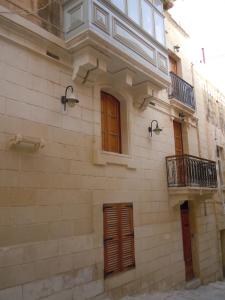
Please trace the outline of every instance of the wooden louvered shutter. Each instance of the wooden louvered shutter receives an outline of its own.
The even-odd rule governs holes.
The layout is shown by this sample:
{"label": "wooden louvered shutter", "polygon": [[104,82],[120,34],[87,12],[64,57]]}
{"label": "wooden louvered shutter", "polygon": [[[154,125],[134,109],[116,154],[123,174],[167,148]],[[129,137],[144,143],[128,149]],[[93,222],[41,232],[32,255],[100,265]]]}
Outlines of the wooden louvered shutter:
{"label": "wooden louvered shutter", "polygon": [[104,272],[105,276],[127,270],[135,266],[134,240],[133,217],[133,208],[132,204],[128,203],[124,203],[122,204],[107,204],[103,206],[104,214]]}
{"label": "wooden louvered shutter", "polygon": [[102,147],[104,151],[108,151],[112,152],[121,153],[121,135],[120,112],[120,102],[114,97],[104,92],[101,92],[101,117],[102,139]]}
{"label": "wooden louvered shutter", "polygon": [[121,244],[122,260],[121,262],[122,266],[122,270],[125,270],[135,266],[134,244],[134,238],[133,217],[133,208],[132,204],[121,204],[120,207],[120,219],[121,225],[120,223],[121,229],[120,227],[121,233]]}

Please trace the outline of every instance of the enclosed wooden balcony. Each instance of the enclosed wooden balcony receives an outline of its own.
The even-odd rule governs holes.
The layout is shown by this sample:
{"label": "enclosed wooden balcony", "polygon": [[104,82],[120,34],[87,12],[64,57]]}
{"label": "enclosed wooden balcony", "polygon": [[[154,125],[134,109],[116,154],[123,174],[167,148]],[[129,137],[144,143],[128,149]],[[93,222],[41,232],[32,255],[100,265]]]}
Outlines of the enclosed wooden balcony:
{"label": "enclosed wooden balcony", "polygon": [[216,162],[209,160],[190,155],[175,155],[166,157],[167,179],[169,191],[169,195],[174,206],[175,205],[186,200],[191,200],[198,199],[206,197],[211,197],[211,194],[216,191],[217,185],[217,179]]}
{"label": "enclosed wooden balcony", "polygon": [[170,99],[171,99],[176,101],[184,107],[182,108],[188,108],[194,112],[196,107],[194,94],[194,90],[193,86],[192,86],[177,75],[175,73],[171,72],[170,71],[171,81],[171,87],[169,95]]}
{"label": "enclosed wooden balcony", "polygon": [[[118,83],[125,81],[129,88],[135,87],[142,91],[141,83],[148,83],[152,86],[143,97],[140,103],[149,98],[153,95],[153,90],[159,90],[167,88],[170,83],[170,78],[168,70],[168,53],[165,44],[165,34],[163,8],[163,1],[159,0],[150,1],[146,0],[67,0],[64,5],[65,42],[68,47],[74,54],[74,60],[75,70],[73,79],[82,81],[87,70],[92,75],[94,70],[95,74],[91,80],[85,80],[86,83],[90,83],[103,73],[105,79],[109,73],[111,77],[118,78]],[[135,100],[138,96],[135,94]]]}

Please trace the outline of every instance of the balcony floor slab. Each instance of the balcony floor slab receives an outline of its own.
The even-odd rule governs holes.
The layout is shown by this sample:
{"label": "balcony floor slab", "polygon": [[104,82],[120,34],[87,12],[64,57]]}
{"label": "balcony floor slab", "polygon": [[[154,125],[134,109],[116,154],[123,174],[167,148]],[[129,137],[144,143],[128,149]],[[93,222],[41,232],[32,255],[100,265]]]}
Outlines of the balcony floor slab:
{"label": "balcony floor slab", "polygon": [[217,188],[213,188],[205,187],[207,188],[201,187],[169,187],[168,190],[170,205],[173,207],[180,205],[186,201],[201,201],[210,198],[212,198],[215,192],[217,192]]}

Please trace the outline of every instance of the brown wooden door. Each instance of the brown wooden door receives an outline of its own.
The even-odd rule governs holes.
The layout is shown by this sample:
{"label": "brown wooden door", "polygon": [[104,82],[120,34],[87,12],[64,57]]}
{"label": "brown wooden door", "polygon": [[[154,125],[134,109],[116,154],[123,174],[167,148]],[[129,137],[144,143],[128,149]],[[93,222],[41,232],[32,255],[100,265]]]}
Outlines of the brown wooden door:
{"label": "brown wooden door", "polygon": [[183,142],[182,131],[182,127],[181,123],[174,121],[173,122],[174,133],[175,145],[175,154],[178,155],[183,155]]}
{"label": "brown wooden door", "polygon": [[183,243],[183,247],[185,266],[186,280],[188,281],[194,278],[193,266],[192,255],[192,249],[191,234],[189,216],[189,212],[188,203],[187,201],[182,205],[181,206],[181,217],[182,231]]}
{"label": "brown wooden door", "polygon": [[174,133],[175,147],[175,153],[178,157],[176,159],[176,165],[177,181],[178,185],[183,186],[185,185],[185,162],[183,157],[181,156],[184,154],[183,151],[183,142],[182,131],[182,127],[181,123],[174,121],[173,122]]}
{"label": "brown wooden door", "polygon": [[112,152],[121,153],[121,136],[120,115],[120,103],[116,98],[109,94],[102,92],[101,95],[101,116],[102,138],[102,146],[103,150]]}
{"label": "brown wooden door", "polygon": [[225,230],[222,230],[221,233],[221,243],[222,257],[222,261],[223,273],[224,279],[225,277]]}
{"label": "brown wooden door", "polygon": [[171,57],[169,57],[169,59],[170,71],[176,74],[177,76],[177,70],[178,72],[177,67],[177,61]]}

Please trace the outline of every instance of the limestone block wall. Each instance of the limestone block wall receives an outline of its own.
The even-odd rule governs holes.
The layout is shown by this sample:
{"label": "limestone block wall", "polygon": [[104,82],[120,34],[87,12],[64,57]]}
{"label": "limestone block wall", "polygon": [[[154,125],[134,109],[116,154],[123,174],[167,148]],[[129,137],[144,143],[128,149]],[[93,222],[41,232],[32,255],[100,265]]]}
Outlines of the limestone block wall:
{"label": "limestone block wall", "polygon": [[[174,142],[171,136],[172,122],[168,113],[164,107],[149,108],[144,112],[140,112],[132,106],[130,111],[132,147],[133,151],[132,156],[137,166],[134,170],[121,165],[111,164],[100,166],[93,163],[93,147],[95,127],[100,125],[100,111],[95,111],[93,88],[84,86],[75,86],[75,92],[80,101],[79,105],[64,112],[60,99],[67,85],[71,84],[71,68],[59,63],[46,56],[37,54],[6,39],[1,39],[0,46],[0,87],[0,206],[0,299],[34,300],[43,299],[90,299],[106,291],[110,293],[116,298],[127,293],[152,289],[163,289],[184,284],[184,268],[179,211],[174,211],[170,206],[168,200],[165,163],[165,156],[174,154]],[[103,239],[102,204],[111,202],[134,202],[135,249],[136,265],[135,269],[104,280],[103,275]],[[9,149],[9,141],[17,133],[30,137],[45,139],[45,147],[36,152],[31,152],[28,148],[18,149]],[[162,135],[149,138],[148,129],[151,119],[157,119],[163,130]]]}
{"label": "limestone block wall", "polygon": [[[178,75],[181,77],[190,84],[193,85],[193,81],[191,69],[191,63],[192,59],[191,54],[192,53],[191,42],[190,36],[182,29],[180,25],[177,24],[175,20],[171,17],[169,13],[166,13],[165,23],[166,29],[166,36],[167,46],[171,51],[173,53],[178,56],[176,57],[179,58],[183,58],[179,61],[178,59]],[[179,52],[175,52],[173,47],[177,45],[180,47]]]}
{"label": "limestone block wall", "polygon": [[[134,163],[131,167],[117,162],[116,157],[113,162],[100,165],[94,158],[96,147],[96,140],[100,139],[101,125],[98,86],[75,85],[75,93],[81,102],[75,107],[64,111],[60,99],[68,85],[72,84],[72,69],[70,56],[66,54],[61,62],[49,58],[44,52],[38,53],[42,46],[34,51],[13,41],[9,31],[9,37],[0,39],[0,239],[0,299],[9,300],[59,300],[63,299],[74,300],[93,299],[105,292],[117,299],[126,294],[157,289],[163,290],[183,285],[185,280],[182,237],[179,208],[171,208],[168,196],[166,177],[165,156],[174,154],[173,125],[168,101],[156,101],[156,106],[150,106],[143,112],[134,108],[129,90],[123,91],[117,90],[118,95],[123,92],[129,104],[129,115],[130,155]],[[135,251],[136,269],[105,279],[103,275],[104,262],[103,253],[103,203],[132,202],[134,207]],[[193,220],[196,237],[196,274],[205,282],[217,278],[218,272],[217,251],[215,247],[217,240],[215,231],[216,223],[213,205],[210,198],[206,214],[203,202],[194,210]],[[45,139],[45,147],[35,153],[26,148],[14,149],[9,148],[9,140],[19,133],[29,137]],[[190,127],[187,131],[188,144],[191,152],[197,155],[195,144],[198,138],[196,128]],[[149,137],[148,127],[154,118],[164,130],[159,136]],[[206,139],[202,136],[202,152],[207,151]],[[107,82],[107,90],[111,88]],[[35,42],[31,39],[29,45]]]}

